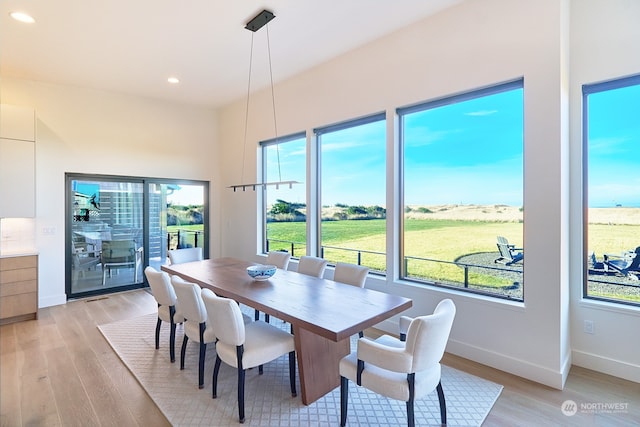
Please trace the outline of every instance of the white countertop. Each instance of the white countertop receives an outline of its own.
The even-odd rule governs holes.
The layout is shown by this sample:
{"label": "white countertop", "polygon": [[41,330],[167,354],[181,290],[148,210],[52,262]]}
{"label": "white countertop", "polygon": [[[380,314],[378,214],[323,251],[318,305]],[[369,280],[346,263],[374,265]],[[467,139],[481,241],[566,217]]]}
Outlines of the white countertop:
{"label": "white countertop", "polygon": [[0,252],[0,258],[8,258],[12,257],[29,256],[38,255],[38,252],[34,249],[35,250],[30,250],[10,251],[6,251]]}

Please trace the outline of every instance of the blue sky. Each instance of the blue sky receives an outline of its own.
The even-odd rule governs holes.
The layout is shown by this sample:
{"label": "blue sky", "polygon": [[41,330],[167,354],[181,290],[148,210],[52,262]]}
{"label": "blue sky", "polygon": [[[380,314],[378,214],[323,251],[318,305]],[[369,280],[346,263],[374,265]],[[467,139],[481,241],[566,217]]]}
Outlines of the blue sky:
{"label": "blue sky", "polygon": [[589,207],[611,207],[619,204],[625,207],[640,207],[640,85],[590,94],[588,109],[589,118],[588,145],[589,167],[588,171],[589,189]]}
{"label": "blue sky", "polygon": [[[523,206],[523,89],[517,89],[438,107],[405,116],[404,164],[405,170],[405,205],[462,204],[500,204]],[[593,207],[626,206],[640,206],[640,85],[619,90],[590,95],[589,172],[589,205]],[[385,121],[381,121],[321,135],[323,205],[342,203],[353,205],[385,205]],[[279,145],[282,177],[277,176],[275,149],[268,156],[269,181],[288,180],[306,181],[305,139]],[[269,190],[270,202],[276,198],[305,204],[304,185],[299,185],[290,190]]]}

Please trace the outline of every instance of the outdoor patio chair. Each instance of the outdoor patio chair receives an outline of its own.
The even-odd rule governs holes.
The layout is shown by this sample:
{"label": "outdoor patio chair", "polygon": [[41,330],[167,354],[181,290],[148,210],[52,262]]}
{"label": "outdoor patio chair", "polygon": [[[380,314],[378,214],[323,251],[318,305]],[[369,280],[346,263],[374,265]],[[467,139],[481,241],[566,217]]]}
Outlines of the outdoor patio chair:
{"label": "outdoor patio chair", "polygon": [[93,245],[88,245],[79,247],[72,241],[73,269],[74,277],[84,277],[85,270],[86,271],[97,268],[100,263],[100,252],[93,249]]}
{"label": "outdoor patio chair", "polygon": [[509,244],[507,239],[501,236],[497,236],[497,245],[500,256],[494,260],[494,263],[500,263],[504,264],[508,266],[523,260],[524,255],[521,251],[524,249],[520,248],[515,248],[515,245]]}
{"label": "outdoor patio chair", "polygon": [[588,257],[588,267],[589,273],[600,273],[604,272],[605,267],[604,262],[598,260],[594,251],[590,251]]}
{"label": "outdoor patio chair", "polygon": [[142,258],[142,247],[136,249],[136,244],[134,240],[103,240],[102,244],[101,261],[103,270],[102,281],[102,286],[105,285],[106,278],[108,273],[110,278],[113,269],[134,269],[134,283],[138,283],[138,271],[140,267]]}
{"label": "outdoor patio chair", "polygon": [[[604,255],[604,262],[603,260],[606,272],[610,269],[627,277],[638,279],[640,278],[640,253],[640,246],[633,251],[622,256],[618,256],[607,254]],[[635,273],[632,275],[629,273]]]}

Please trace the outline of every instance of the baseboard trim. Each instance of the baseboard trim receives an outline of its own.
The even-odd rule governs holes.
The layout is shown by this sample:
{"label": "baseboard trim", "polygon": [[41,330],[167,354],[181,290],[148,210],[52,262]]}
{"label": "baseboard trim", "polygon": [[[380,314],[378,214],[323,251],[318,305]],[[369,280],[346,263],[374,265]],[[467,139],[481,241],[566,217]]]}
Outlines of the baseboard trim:
{"label": "baseboard trim", "polygon": [[[525,360],[518,359],[491,351],[487,349],[450,339],[447,346],[447,352],[462,357],[530,380],[557,389],[562,390],[566,381],[572,362],[570,352],[562,363],[561,371],[555,371],[545,367],[534,364]],[[386,320],[377,325],[376,328],[388,333],[397,335],[397,321]]]}
{"label": "baseboard trim", "polygon": [[44,297],[40,296],[39,299],[39,308],[49,307],[50,306],[61,305],[66,304],[67,300],[66,293],[61,295],[52,296],[48,297]]}
{"label": "baseboard trim", "polygon": [[454,340],[449,340],[447,348],[447,352],[466,358],[471,360],[518,376],[562,391],[568,372],[568,367],[566,367],[571,365],[565,359],[562,370],[565,372],[557,371],[523,360],[501,354],[482,348],[464,343]]}
{"label": "baseboard trim", "polygon": [[572,360],[574,365],[620,378],[638,383],[640,383],[640,365],[630,363],[574,349],[572,352]]}

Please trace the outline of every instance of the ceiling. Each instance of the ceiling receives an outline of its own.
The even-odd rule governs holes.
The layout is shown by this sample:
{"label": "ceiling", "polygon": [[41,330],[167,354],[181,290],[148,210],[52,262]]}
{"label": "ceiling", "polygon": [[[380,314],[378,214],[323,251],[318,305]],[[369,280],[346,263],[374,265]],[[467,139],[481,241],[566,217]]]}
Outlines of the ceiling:
{"label": "ceiling", "polygon": [[[251,90],[268,86],[269,75],[267,34],[270,47],[273,79],[276,83],[453,5],[464,0],[327,0],[323,1],[279,0],[254,1],[246,0],[106,0],[1,0],[0,5],[0,76],[105,90],[214,108],[246,96],[253,34],[253,52]],[[244,29],[245,24],[264,8],[277,15],[268,25],[255,33]],[[29,25],[13,20],[8,14],[13,11],[24,11],[37,21]],[[171,76],[179,77],[181,83],[169,84],[166,79]]]}

